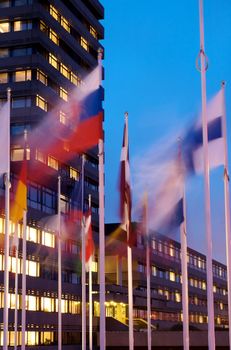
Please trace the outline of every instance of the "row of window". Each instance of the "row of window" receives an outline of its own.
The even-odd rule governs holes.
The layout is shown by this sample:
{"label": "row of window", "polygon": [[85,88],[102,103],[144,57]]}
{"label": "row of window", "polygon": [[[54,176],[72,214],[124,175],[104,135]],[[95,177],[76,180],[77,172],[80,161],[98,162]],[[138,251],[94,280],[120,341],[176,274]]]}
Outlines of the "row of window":
{"label": "row of window", "polygon": [[12,6],[13,7],[15,6],[16,7],[18,6],[29,5],[33,3],[33,0],[1,0],[0,3],[0,8],[7,8]]}
{"label": "row of window", "polygon": [[[26,260],[26,275],[34,277],[39,277],[40,269],[40,265],[38,262],[29,260]],[[10,255],[9,260],[9,271],[13,273],[17,272],[16,271],[17,265],[18,267],[18,273],[21,274],[22,274],[22,259],[20,258],[18,258],[18,264],[15,257],[11,257]],[[0,254],[0,271],[4,271],[4,255]]]}
{"label": "row of window", "polygon": [[[31,345],[29,346],[36,345],[46,345],[53,344],[54,340],[54,332],[48,331],[43,332],[33,331],[26,331],[25,334],[25,341],[26,345]],[[8,334],[8,345],[10,346],[14,346],[15,344],[15,332],[13,331],[9,331]],[[22,335],[21,331],[17,331],[17,345],[21,345],[22,343]],[[3,346],[3,331],[0,331],[0,345]]]}
{"label": "row of window", "polygon": [[32,21],[30,20],[18,20],[16,21],[11,21],[13,22],[7,21],[1,21],[0,24],[0,33],[7,33],[12,31],[16,32],[18,31],[31,30],[32,28]]}

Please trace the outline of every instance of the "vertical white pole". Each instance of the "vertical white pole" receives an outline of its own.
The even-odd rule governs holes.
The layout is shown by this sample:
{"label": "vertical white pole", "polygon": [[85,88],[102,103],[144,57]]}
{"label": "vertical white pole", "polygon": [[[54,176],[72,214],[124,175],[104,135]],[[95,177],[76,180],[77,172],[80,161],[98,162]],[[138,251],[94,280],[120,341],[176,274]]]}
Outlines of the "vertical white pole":
{"label": "vertical white pole", "polygon": [[14,349],[17,350],[17,346],[18,324],[18,223],[16,223],[15,226],[15,234],[16,240],[15,244],[16,254],[15,258],[16,260],[16,264],[15,281],[15,303],[14,322]]}
{"label": "vertical white pole", "polygon": [[[92,298],[92,257],[93,259],[92,254],[89,259],[89,350],[92,350],[93,348],[92,329],[93,331],[93,315]],[[89,193],[89,212],[91,209],[91,196]]]}
{"label": "vertical white pole", "polygon": [[9,297],[8,299],[9,285],[9,238],[10,224],[9,220],[10,210],[10,113],[11,95],[11,91],[9,88],[7,91],[8,115],[9,119],[8,130],[6,130],[8,136],[7,139],[7,171],[5,175],[5,226],[4,249],[4,300],[3,321],[3,350],[8,350],[8,303]]}
{"label": "vertical white pole", "polygon": [[181,260],[182,282],[182,299],[183,321],[183,342],[184,350],[189,350],[189,323],[188,302],[188,280],[187,259],[187,243],[186,222],[186,217],[185,196],[185,190],[184,188],[183,201],[183,206],[184,220],[181,224],[180,230],[181,248]]}
{"label": "vertical white pole", "polygon": [[151,280],[150,261],[150,243],[148,233],[148,216],[147,218],[148,212],[148,201],[147,192],[145,195],[144,201],[145,199],[144,207],[145,205],[144,212],[145,210],[144,216],[145,214],[144,220],[146,232],[145,233],[147,242],[146,243],[146,263],[147,283],[147,322],[148,330],[147,334],[148,338],[148,350],[151,350],[152,344],[151,322]]}
{"label": "vertical white pole", "polygon": [[26,240],[27,220],[27,212],[25,209],[23,212],[23,233],[22,252],[22,259],[23,263],[22,270],[22,344],[21,349],[24,350],[25,350],[26,340]]}
{"label": "vertical white pole", "polygon": [[[100,139],[98,147],[99,151],[99,279],[100,297],[99,295],[100,301],[100,350],[105,350],[106,346],[106,337],[105,314],[105,237],[104,214],[104,143],[103,139]],[[99,74],[99,85],[101,85],[102,77],[102,50],[99,50],[98,54]]]}
{"label": "vertical white pole", "polygon": [[58,231],[58,235],[57,239],[58,245],[58,350],[62,350],[62,308],[61,304],[62,300],[62,274],[61,253],[61,209],[60,205],[61,191],[61,178],[62,177],[58,176],[58,218],[58,228],[57,226]]}
{"label": "vertical white pole", "polygon": [[84,211],[84,169],[85,157],[83,154],[82,159],[82,233],[81,237],[82,255],[82,280],[81,278],[82,286],[82,350],[86,350],[86,256],[86,252],[85,231],[85,221],[83,213]]}
{"label": "vertical white pole", "polygon": [[223,125],[222,125],[224,141],[224,188],[225,210],[225,220],[226,242],[226,250],[227,272],[227,278],[228,300],[228,309],[229,329],[229,347],[231,350],[231,244],[230,221],[230,206],[229,185],[228,162],[228,156],[227,133],[226,116],[225,99],[225,84],[226,83],[222,82],[222,117]]}
{"label": "vertical white pole", "polygon": [[[130,246],[128,244],[127,249],[128,269],[128,299],[129,319],[129,350],[133,350],[134,349],[134,345],[133,322],[133,284],[132,263],[132,250]],[[125,115],[126,131],[127,135],[125,135],[125,139],[126,139],[128,143],[128,114],[126,111]],[[128,213],[128,209],[127,207],[126,227],[128,237],[129,239],[129,225],[132,225],[129,221]]]}
{"label": "vertical white pole", "polygon": [[207,123],[206,100],[206,67],[204,45],[204,28],[203,5],[203,0],[199,0],[200,26],[200,50],[201,72],[201,86],[202,108],[203,141],[204,165],[204,180],[205,202],[205,217],[206,239],[207,246],[206,261],[207,283],[208,326],[208,344],[209,350],[215,350],[215,338],[214,315],[214,307],[213,284],[213,279],[212,256],[212,245],[211,222],[210,193],[210,179],[209,168],[208,145],[208,134]]}

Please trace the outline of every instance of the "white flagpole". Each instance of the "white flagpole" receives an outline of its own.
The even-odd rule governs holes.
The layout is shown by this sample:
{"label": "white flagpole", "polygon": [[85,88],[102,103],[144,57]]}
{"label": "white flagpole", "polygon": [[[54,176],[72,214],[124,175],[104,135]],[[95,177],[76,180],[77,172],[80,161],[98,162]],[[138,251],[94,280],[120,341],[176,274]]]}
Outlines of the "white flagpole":
{"label": "white flagpole", "polygon": [[8,128],[6,131],[7,135],[7,171],[5,175],[5,226],[4,249],[4,300],[3,321],[3,350],[8,350],[8,317],[9,283],[9,238],[10,224],[9,220],[10,210],[10,114],[11,94],[11,90],[8,88],[7,92],[8,114],[9,119]]}
{"label": "white flagpole", "polygon": [[[131,247],[127,244],[127,250],[128,270],[128,298],[129,318],[129,350],[133,350],[134,348],[134,344],[133,315],[133,285],[132,264],[132,251]],[[126,131],[127,135],[125,135],[125,139],[128,143],[128,112],[125,113],[125,117]],[[127,235],[129,239],[129,225],[132,225],[129,221],[128,211],[128,207],[127,210],[126,225]],[[128,144],[127,143],[127,148],[128,146]]]}
{"label": "white flagpole", "polygon": [[22,270],[22,344],[21,349],[24,350],[25,350],[26,340],[26,239],[27,219],[27,211],[25,210],[23,210],[23,233],[22,252],[22,259],[23,263]]}
{"label": "white flagpole", "polygon": [[[99,153],[99,283],[100,293],[99,297],[100,301],[100,350],[105,350],[106,346],[106,337],[105,314],[105,241],[104,206],[104,140],[100,138],[98,147]],[[101,85],[102,77],[102,51],[100,48],[98,54],[99,76],[99,86]]]}
{"label": "white flagpole", "polygon": [[85,157],[83,154],[82,159],[82,233],[81,238],[82,258],[82,276],[81,280],[82,286],[82,350],[86,350],[86,256],[86,252],[85,231],[85,221],[83,213],[84,211],[84,169]]}
{"label": "white flagpole", "polygon": [[14,322],[14,349],[17,350],[17,346],[18,324],[18,223],[16,223],[15,226],[15,232],[16,240],[15,244],[16,254],[15,258],[16,260],[16,264],[15,281],[15,303]]}
{"label": "white flagpole", "polygon": [[203,6],[203,0],[199,0],[200,26],[200,50],[201,72],[201,86],[202,108],[202,119],[203,133],[204,173],[205,204],[205,217],[206,239],[207,246],[206,261],[207,283],[207,288],[208,330],[208,344],[209,350],[215,350],[215,338],[214,315],[214,307],[213,284],[213,279],[212,256],[212,245],[211,222],[210,193],[210,179],[209,168],[208,145],[208,135],[207,122],[206,99],[206,64],[205,60],[204,39],[204,29]]}
{"label": "white flagpole", "polygon": [[226,116],[225,99],[225,84],[226,83],[222,82],[222,117],[223,125],[222,125],[224,141],[224,189],[225,211],[225,220],[226,242],[226,250],[227,272],[227,278],[228,300],[228,309],[229,329],[229,347],[231,350],[231,244],[230,221],[230,207],[229,184],[228,161],[228,156],[227,133]]}
{"label": "white flagpole", "polygon": [[58,245],[58,350],[62,350],[62,310],[61,306],[62,298],[62,274],[61,253],[61,210],[60,206],[61,190],[61,178],[62,177],[58,176],[58,226],[58,235],[57,239]]}
{"label": "white flagpole", "polygon": [[147,218],[148,212],[148,201],[147,192],[145,195],[145,204],[144,202],[145,207],[145,211],[144,215],[145,215],[144,219],[146,232],[145,231],[146,237],[146,263],[147,283],[147,327],[148,333],[147,331],[148,343],[148,350],[151,350],[152,346],[152,342],[151,323],[151,280],[150,261],[150,243],[148,233],[148,216]]}
{"label": "white flagpole", "polygon": [[[93,348],[92,329],[93,331],[93,314],[92,297],[92,254],[89,259],[89,350],[92,350]],[[91,196],[89,193],[89,212],[91,209]]]}

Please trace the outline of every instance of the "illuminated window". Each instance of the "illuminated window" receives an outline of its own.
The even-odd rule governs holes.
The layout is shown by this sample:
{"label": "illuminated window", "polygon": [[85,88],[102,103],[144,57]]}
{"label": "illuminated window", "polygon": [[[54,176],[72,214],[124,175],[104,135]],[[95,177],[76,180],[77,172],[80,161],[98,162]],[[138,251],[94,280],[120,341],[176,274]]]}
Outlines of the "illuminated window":
{"label": "illuminated window", "polygon": [[37,229],[36,228],[27,226],[27,240],[32,242],[39,243],[39,233]]}
{"label": "illuminated window", "polygon": [[9,22],[0,22],[0,33],[5,33],[10,31],[10,26]]}
{"label": "illuminated window", "polygon": [[14,80],[15,82],[19,82],[24,81],[31,80],[31,70],[23,70],[21,71],[16,71],[14,74]]}
{"label": "illuminated window", "polygon": [[[66,300],[62,299],[61,302],[61,312],[64,313],[68,313],[68,300]],[[56,311],[58,311],[58,299],[56,299]]]}
{"label": "illuminated window", "polygon": [[45,99],[38,95],[36,95],[36,106],[37,106],[45,111],[47,111],[48,107],[47,101]]}
{"label": "illuminated window", "polygon": [[[24,149],[20,148],[21,149],[12,149],[11,152],[11,161],[22,161],[24,158]],[[29,160],[30,158],[30,150],[28,147],[26,150],[26,159]]]}
{"label": "illuminated window", "polygon": [[59,64],[58,60],[53,54],[49,53],[49,62],[54,68],[58,70],[59,68]]}
{"label": "illuminated window", "polygon": [[7,48],[0,48],[0,58],[9,57],[9,49]]}
{"label": "illuminated window", "polygon": [[46,24],[42,21],[40,21],[40,30],[47,33],[48,32],[48,28]]}
{"label": "illuminated window", "polygon": [[170,271],[169,276],[170,281],[176,282],[175,281],[175,273],[172,271]]}
{"label": "illuminated window", "polygon": [[62,16],[61,17],[61,25],[64,29],[70,33],[70,25],[67,20],[67,19]]}
{"label": "illuminated window", "polygon": [[68,100],[68,94],[67,90],[66,90],[62,87],[60,87],[60,89],[59,94],[61,98],[67,102]]}
{"label": "illuminated window", "polygon": [[74,85],[79,86],[81,84],[81,80],[77,75],[72,72],[71,73],[71,81]]}
{"label": "illuminated window", "polygon": [[48,156],[48,166],[56,170],[58,170],[59,167],[58,160],[51,156]]}
{"label": "illuminated window", "polygon": [[157,270],[156,266],[152,265],[152,269],[151,267],[152,271],[152,275],[154,276],[157,276]]}
{"label": "illuminated window", "polygon": [[175,298],[176,302],[181,302],[181,294],[179,292],[175,292]]}
{"label": "illuminated window", "polygon": [[70,313],[75,314],[80,314],[81,307],[81,303],[78,301],[71,301],[69,302],[70,306]]}
{"label": "illuminated window", "polygon": [[38,345],[39,343],[39,332],[31,331],[27,331],[26,334],[26,344],[29,345]]}
{"label": "illuminated window", "polygon": [[41,311],[48,312],[54,312],[54,305],[55,307],[54,299],[52,298],[45,297],[41,297]]}
{"label": "illuminated window", "polygon": [[97,30],[96,32],[95,28],[93,28],[90,24],[90,33],[96,40],[97,38]]}
{"label": "illuminated window", "polygon": [[175,255],[175,250],[173,245],[170,245],[169,250],[169,255],[172,257],[176,256]]}
{"label": "illuminated window", "polygon": [[4,257],[1,253],[0,258],[0,270],[3,271],[4,269]]}
{"label": "illuminated window", "polygon": [[9,257],[9,269],[12,273],[16,273],[16,264],[17,266],[17,272],[20,273],[21,273],[21,259],[17,259],[19,260],[17,262],[15,257]]}
{"label": "illuminated window", "polygon": [[7,83],[8,81],[8,73],[6,72],[1,73],[0,71],[0,83]]}
{"label": "illuminated window", "polygon": [[33,261],[31,261],[27,260],[26,263],[26,274],[33,277],[39,277],[39,264],[37,262]]}
{"label": "illuminated window", "polygon": [[26,295],[26,310],[34,311],[38,311],[39,300],[38,297],[31,295]]}
{"label": "illuminated window", "polygon": [[92,261],[91,268],[92,268],[92,272],[97,272],[98,270],[98,263],[94,261]]}
{"label": "illuminated window", "polygon": [[41,81],[44,85],[47,85],[47,75],[41,71],[42,70],[37,69],[37,80]]}
{"label": "illuminated window", "polygon": [[202,289],[205,290],[206,290],[206,282],[204,281],[202,281]]}
{"label": "illuminated window", "polygon": [[41,337],[40,335],[41,340],[41,344],[48,345],[53,343],[54,341],[54,334],[53,332],[49,332],[45,331],[47,332],[41,332]]}
{"label": "illuminated window", "polygon": [[45,164],[46,164],[46,155],[45,155],[40,151],[36,149],[35,159]]}
{"label": "illuminated window", "polygon": [[70,72],[67,66],[65,66],[62,62],[60,65],[60,70],[61,74],[63,74],[66,78],[70,79]]}
{"label": "illuminated window", "polygon": [[87,51],[89,51],[89,45],[86,39],[81,36],[81,38],[80,43],[83,48]]}
{"label": "illuminated window", "polygon": [[56,10],[54,6],[50,5],[50,14],[55,20],[59,21],[59,14],[57,10]]}
{"label": "illuminated window", "polygon": [[70,168],[70,178],[72,178],[77,181],[79,181],[79,172],[75,169],[71,167]]}
{"label": "illuminated window", "polygon": [[4,233],[4,219],[2,218],[0,218],[0,233]]}
{"label": "illuminated window", "polygon": [[50,28],[49,34],[49,38],[57,45],[59,45],[59,38],[57,34],[51,29]]}
{"label": "illuminated window", "polygon": [[14,24],[14,31],[18,31],[31,30],[32,28],[32,21],[15,21]]}
{"label": "illuminated window", "polygon": [[54,248],[55,246],[55,239],[54,234],[44,231],[42,231],[42,244],[46,246]]}
{"label": "illuminated window", "polygon": [[66,114],[67,113],[65,113],[61,111],[60,110],[60,115],[59,113],[60,119],[60,123],[65,124],[63,125],[67,125],[67,119],[68,121]]}

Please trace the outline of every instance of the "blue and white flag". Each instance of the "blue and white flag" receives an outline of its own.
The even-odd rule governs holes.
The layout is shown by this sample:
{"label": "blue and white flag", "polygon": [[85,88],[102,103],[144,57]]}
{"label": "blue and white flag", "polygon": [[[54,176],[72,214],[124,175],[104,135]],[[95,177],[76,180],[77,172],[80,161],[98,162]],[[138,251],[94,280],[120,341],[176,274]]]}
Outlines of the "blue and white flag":
{"label": "blue and white flag", "polygon": [[[224,164],[224,140],[222,127],[223,121],[223,112],[222,93],[221,89],[214,98],[208,103],[207,108],[208,137],[208,145],[209,165],[210,169],[215,168],[223,164]],[[187,173],[203,173],[203,134],[201,122],[193,125],[187,133],[183,139],[183,158]]]}

